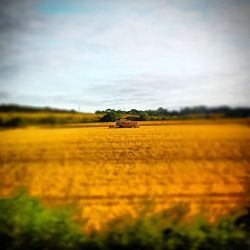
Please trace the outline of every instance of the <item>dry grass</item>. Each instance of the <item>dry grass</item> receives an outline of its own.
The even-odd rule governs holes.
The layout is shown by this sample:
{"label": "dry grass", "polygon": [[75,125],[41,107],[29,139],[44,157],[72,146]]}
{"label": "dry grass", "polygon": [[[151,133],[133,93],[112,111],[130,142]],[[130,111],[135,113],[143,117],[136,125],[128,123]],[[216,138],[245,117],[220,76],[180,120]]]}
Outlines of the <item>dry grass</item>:
{"label": "dry grass", "polygon": [[67,128],[31,128],[0,131],[0,196],[10,195],[15,188],[21,186],[26,186],[31,194],[41,197],[45,201],[52,204],[75,202],[79,207],[83,217],[88,217],[90,226],[98,227],[107,220],[125,213],[136,214],[141,205],[146,202],[154,204],[154,209],[161,210],[172,205],[177,202],[189,202],[194,212],[203,207],[210,216],[227,212],[231,208],[239,204],[246,195],[244,190],[245,174],[249,166],[250,154],[250,131],[246,121],[233,123],[227,119],[227,123],[193,124],[180,125],[142,126],[138,129],[109,129],[105,127]]}

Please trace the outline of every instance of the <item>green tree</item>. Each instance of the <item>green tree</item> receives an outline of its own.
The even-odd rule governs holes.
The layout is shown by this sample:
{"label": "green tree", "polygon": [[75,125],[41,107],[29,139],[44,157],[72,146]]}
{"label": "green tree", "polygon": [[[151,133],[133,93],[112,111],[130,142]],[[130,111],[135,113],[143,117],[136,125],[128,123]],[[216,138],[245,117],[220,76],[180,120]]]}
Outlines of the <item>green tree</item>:
{"label": "green tree", "polygon": [[114,112],[111,112],[106,114],[99,120],[102,122],[112,122],[118,119],[119,117],[119,115],[118,114]]}

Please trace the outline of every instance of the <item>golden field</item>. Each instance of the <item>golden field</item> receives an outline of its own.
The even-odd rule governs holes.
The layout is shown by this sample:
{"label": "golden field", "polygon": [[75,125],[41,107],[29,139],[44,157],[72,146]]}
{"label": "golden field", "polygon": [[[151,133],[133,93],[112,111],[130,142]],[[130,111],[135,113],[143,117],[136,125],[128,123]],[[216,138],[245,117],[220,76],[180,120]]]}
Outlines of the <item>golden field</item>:
{"label": "golden field", "polygon": [[135,214],[146,204],[151,204],[154,210],[161,210],[180,202],[189,202],[192,211],[204,210],[210,217],[225,213],[231,208],[244,205],[248,194],[247,185],[247,179],[249,175],[250,149],[250,133],[249,120],[228,120],[224,122],[218,122],[205,121],[193,122],[142,122],[140,128],[109,129],[107,127],[47,128],[25,128],[0,131],[0,196],[9,196],[17,187],[26,187],[31,195],[38,196],[47,204],[69,204],[74,203],[79,209],[79,215],[82,219],[88,217],[90,226],[98,228],[108,220],[125,213]]}

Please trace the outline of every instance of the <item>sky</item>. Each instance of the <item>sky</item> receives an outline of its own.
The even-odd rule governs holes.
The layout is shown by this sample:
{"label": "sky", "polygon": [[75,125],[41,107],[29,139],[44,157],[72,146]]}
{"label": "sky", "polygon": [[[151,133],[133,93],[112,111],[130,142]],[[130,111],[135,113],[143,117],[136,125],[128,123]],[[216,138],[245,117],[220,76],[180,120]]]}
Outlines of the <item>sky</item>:
{"label": "sky", "polygon": [[37,106],[48,106],[72,109],[88,112],[110,108],[128,110],[135,108],[141,110],[158,108],[177,109],[187,106],[205,105],[210,106],[227,105],[234,106],[250,106],[250,0],[112,0],[0,0],[0,103],[14,103]]}

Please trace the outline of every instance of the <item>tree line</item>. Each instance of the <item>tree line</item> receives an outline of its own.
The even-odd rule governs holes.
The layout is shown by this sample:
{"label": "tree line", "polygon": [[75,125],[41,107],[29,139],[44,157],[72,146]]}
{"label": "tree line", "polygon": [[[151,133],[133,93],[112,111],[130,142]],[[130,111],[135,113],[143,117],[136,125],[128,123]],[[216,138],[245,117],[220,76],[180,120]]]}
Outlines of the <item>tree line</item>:
{"label": "tree line", "polygon": [[[40,124],[59,124],[79,122],[112,122],[119,118],[125,118],[138,121],[147,121],[175,119],[195,119],[230,118],[250,118],[250,107],[235,107],[235,108],[228,106],[208,107],[203,105],[191,107],[185,107],[178,110],[170,110],[166,108],[160,107],[157,109],[142,110],[132,109],[128,111],[118,109],[118,110],[113,109],[99,110],[95,111],[95,114],[87,119],[76,119],[76,117],[56,117],[51,117],[55,114],[65,113],[71,115],[84,114],[71,109],[71,110],[48,107],[37,107],[14,104],[0,104],[0,112],[3,113],[10,114],[10,117],[5,118],[0,115],[0,126],[18,126],[26,124],[33,124],[34,122]],[[38,117],[34,120],[30,121],[27,117],[23,117],[21,113],[43,113],[41,112],[50,113],[47,117]],[[13,117],[12,112],[16,115]]]}
{"label": "tree line", "polygon": [[0,104],[0,112],[45,112],[62,113],[75,113],[77,112],[73,109],[70,110],[66,109],[61,109],[49,107],[37,107],[25,105],[11,104]]}
{"label": "tree line", "polygon": [[143,110],[132,109],[129,111],[116,110],[114,109],[98,110],[94,113],[99,114],[104,114],[100,121],[113,121],[120,117],[124,117],[133,120],[143,121],[148,120],[156,120],[179,119],[203,118],[250,118],[250,107],[235,107],[235,108],[227,106],[209,107],[201,105],[202,106],[186,107],[182,108],[179,110],[169,110],[165,108],[160,107],[155,110],[150,110],[152,109],[141,111]]}

